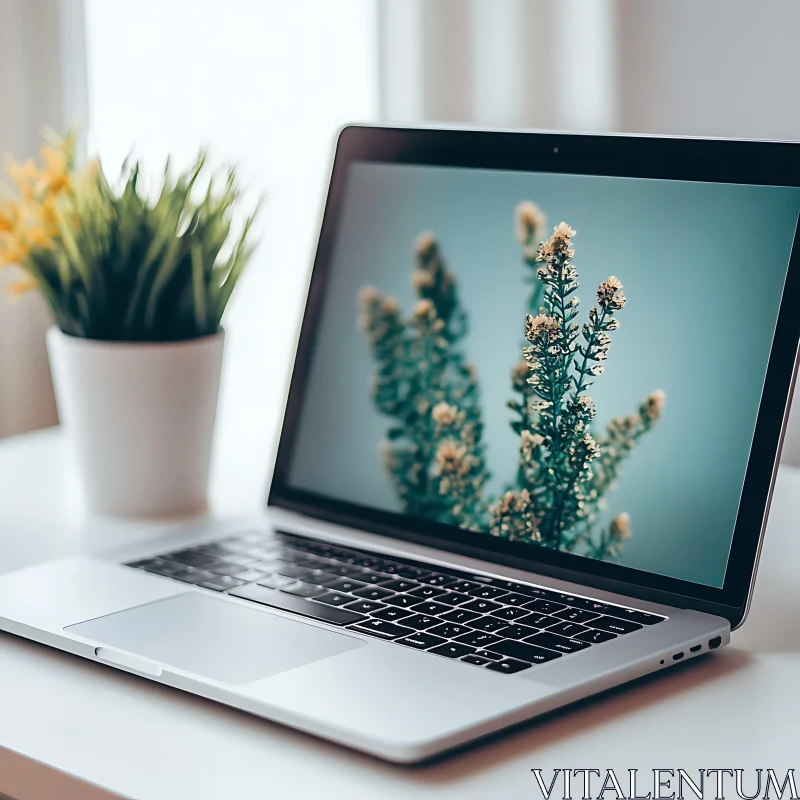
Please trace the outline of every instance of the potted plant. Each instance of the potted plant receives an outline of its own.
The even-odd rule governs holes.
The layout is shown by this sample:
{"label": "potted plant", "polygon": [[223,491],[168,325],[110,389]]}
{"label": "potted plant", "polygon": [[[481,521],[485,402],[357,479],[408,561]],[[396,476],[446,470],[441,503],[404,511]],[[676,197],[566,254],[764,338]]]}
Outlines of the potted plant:
{"label": "potted plant", "polygon": [[173,176],[168,164],[156,191],[148,190],[139,161],[125,163],[118,183],[110,185],[98,159],[79,169],[73,163],[73,137],[43,146],[40,163],[9,164],[9,173],[17,190],[0,208],[0,265],[16,269],[19,279],[8,285],[12,295],[32,290],[41,291],[52,310],[56,325],[48,331],[47,341],[60,417],[72,441],[89,509],[95,513],[128,516],[163,516],[195,512],[205,507],[224,340],[221,320],[236,283],[251,255],[252,215],[243,220],[239,233],[233,236],[233,211],[242,203],[234,169],[210,175],[203,152],[189,170]]}

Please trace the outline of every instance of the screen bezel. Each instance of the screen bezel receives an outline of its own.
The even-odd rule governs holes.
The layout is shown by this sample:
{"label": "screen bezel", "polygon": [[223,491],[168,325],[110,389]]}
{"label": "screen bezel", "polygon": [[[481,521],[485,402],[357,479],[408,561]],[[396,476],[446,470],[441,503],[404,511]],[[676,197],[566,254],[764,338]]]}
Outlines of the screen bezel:
{"label": "screen bezel", "polygon": [[601,135],[346,126],[339,135],[270,490],[268,504],[340,524],[640,598],[723,615],[736,627],[746,613],[794,383],[800,328],[800,316],[791,309],[792,298],[800,297],[800,277],[797,227],[787,273],[723,586],[716,588],[576,555],[509,541],[433,521],[338,500],[288,485],[288,476],[324,291],[334,247],[349,164],[355,161],[672,180],[800,187],[800,147],[796,143]]}

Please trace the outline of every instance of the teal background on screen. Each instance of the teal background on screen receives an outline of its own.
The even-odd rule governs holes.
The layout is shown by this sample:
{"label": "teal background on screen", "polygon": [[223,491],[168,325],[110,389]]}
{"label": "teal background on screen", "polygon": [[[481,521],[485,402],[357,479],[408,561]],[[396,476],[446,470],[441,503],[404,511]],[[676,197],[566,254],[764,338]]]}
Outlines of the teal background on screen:
{"label": "teal background on screen", "polygon": [[800,203],[800,190],[792,187],[770,187],[360,163],[351,166],[289,480],[291,486],[375,508],[400,510],[377,451],[389,422],[374,410],[371,399],[372,362],[367,344],[357,326],[359,289],[368,284],[396,297],[406,315],[416,300],[410,281],[413,242],[421,231],[433,231],[458,282],[461,301],[470,316],[471,329],[463,348],[479,373],[492,497],[503,491],[516,474],[517,440],[509,427],[510,369],[520,359],[529,286],[522,281],[526,271],[514,233],[514,206],[532,199],[548,216],[547,234],[563,219],[577,231],[574,241],[583,323],[599,283],[611,274],[621,278],[627,298],[604,371],[589,391],[597,406],[596,430],[613,417],[630,414],[650,391],[663,389],[667,399],[663,417],[624,464],[617,491],[607,495],[606,521],[623,510],[630,513],[632,536],[617,562],[630,567],[715,586],[722,585]]}

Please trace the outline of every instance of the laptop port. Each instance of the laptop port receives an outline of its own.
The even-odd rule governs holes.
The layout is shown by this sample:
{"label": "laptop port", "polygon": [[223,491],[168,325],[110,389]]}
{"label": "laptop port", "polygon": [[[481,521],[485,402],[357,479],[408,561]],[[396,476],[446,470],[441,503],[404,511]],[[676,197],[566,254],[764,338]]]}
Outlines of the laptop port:
{"label": "laptop port", "polygon": [[690,648],[690,652],[694,653],[699,652],[702,648],[702,646],[703,645],[700,644],[693,646]]}
{"label": "laptop port", "polygon": [[721,637],[717,636],[709,640],[708,644],[710,649],[716,649],[720,647],[722,642]]}
{"label": "laptop port", "polygon": [[672,659],[675,661],[682,659],[684,656],[684,652],[680,652],[673,655]]}

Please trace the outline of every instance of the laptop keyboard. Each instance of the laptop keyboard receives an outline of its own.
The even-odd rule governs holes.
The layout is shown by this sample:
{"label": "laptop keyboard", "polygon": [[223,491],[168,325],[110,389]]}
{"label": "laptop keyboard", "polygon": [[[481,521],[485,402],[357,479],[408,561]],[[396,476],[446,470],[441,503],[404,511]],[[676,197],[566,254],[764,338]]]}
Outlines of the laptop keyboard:
{"label": "laptop keyboard", "polygon": [[338,545],[283,532],[253,532],[131,563],[130,567],[341,627],[358,633],[509,675],[589,648],[663,621],[665,617],[529,584],[455,570]]}

